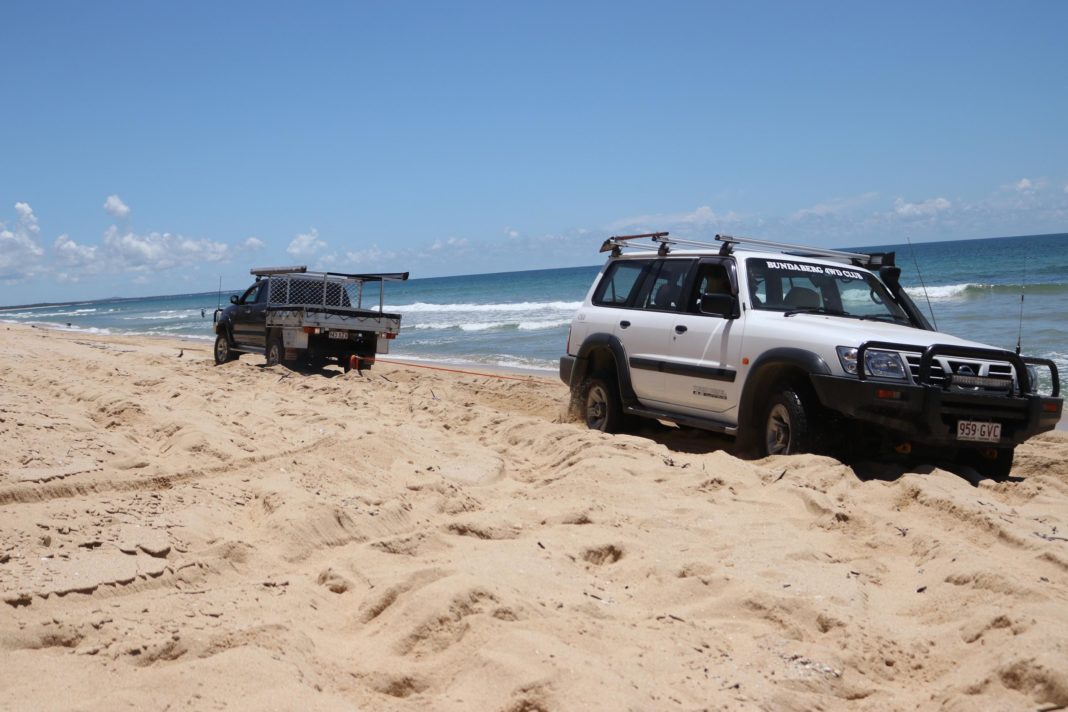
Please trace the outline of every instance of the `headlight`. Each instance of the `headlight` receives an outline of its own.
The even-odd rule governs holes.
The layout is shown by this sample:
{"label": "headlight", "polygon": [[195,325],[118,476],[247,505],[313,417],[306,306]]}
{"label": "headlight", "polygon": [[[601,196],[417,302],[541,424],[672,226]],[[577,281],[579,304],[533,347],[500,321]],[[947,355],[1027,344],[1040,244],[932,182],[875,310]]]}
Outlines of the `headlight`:
{"label": "headlight", "polygon": [[[900,356],[895,352],[871,349],[865,351],[865,374],[877,377],[905,380],[907,372]],[[847,373],[857,375],[857,357],[858,349],[853,347],[839,346],[836,350],[842,366]]]}

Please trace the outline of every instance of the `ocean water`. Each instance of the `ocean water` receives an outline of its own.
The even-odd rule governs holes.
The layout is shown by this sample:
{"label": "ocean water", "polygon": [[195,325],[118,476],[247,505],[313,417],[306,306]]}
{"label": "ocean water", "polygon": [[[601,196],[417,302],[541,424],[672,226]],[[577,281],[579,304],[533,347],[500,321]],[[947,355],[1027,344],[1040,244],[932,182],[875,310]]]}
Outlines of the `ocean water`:
{"label": "ocean water", "polygon": [[[1054,359],[1068,381],[1068,234],[974,240],[866,247],[858,251],[896,251],[903,282],[925,313],[930,308],[941,331],[1011,350],[1020,338],[1024,354]],[[385,310],[402,314],[402,333],[391,347],[391,356],[466,366],[499,366],[553,372],[565,348],[568,326],[601,265],[584,267],[422,279],[386,284]],[[212,316],[220,294],[210,293],[72,303],[29,308],[0,309],[0,321],[29,323],[82,332],[168,336],[213,341]],[[240,284],[222,292],[222,304],[249,285]],[[595,240],[590,245],[591,261],[598,259]]]}

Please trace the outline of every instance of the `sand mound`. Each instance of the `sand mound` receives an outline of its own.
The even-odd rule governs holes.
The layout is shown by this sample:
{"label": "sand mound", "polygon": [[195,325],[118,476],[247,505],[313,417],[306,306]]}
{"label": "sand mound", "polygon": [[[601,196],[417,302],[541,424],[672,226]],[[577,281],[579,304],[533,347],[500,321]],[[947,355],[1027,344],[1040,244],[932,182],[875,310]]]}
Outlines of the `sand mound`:
{"label": "sand mound", "polygon": [[253,356],[216,368],[207,349],[147,340],[98,339],[3,326],[0,401],[0,682],[4,708],[106,710],[121,708],[471,710],[526,712],[574,709],[1027,709],[1068,704],[1068,433],[1049,433],[1019,449],[1012,481],[975,481],[930,465],[908,472],[875,463],[856,468],[816,455],[739,461],[715,438],[648,425],[634,435],[604,436],[562,417],[568,394],[553,379],[503,380],[380,364],[363,376],[267,369]]}

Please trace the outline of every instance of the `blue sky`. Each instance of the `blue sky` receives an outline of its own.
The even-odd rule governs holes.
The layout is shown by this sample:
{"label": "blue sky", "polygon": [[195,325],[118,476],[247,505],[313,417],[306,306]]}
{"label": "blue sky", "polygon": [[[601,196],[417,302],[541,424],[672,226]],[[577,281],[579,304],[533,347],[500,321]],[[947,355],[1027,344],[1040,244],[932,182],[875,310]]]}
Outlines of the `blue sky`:
{"label": "blue sky", "polygon": [[412,271],[413,278],[599,263],[599,241],[608,235],[659,228],[698,239],[723,232],[825,246],[845,246],[1041,233],[1068,232],[1068,2],[989,3],[409,2],[279,3],[11,2],[0,9],[5,29],[0,76],[6,94],[0,124],[0,304],[200,291],[243,284],[250,266],[297,263],[343,271]]}

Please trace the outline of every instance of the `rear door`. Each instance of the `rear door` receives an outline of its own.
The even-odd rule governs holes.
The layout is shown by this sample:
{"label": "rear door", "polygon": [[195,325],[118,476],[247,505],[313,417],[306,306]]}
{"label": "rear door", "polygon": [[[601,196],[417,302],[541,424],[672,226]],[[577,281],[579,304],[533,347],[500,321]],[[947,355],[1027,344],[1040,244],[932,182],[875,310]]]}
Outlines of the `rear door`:
{"label": "rear door", "polygon": [[653,406],[661,406],[671,401],[665,397],[665,374],[663,368],[666,354],[671,344],[690,273],[696,262],[693,258],[657,259],[646,273],[629,314],[620,320],[616,333],[625,347],[633,389],[641,403]]}
{"label": "rear door", "polygon": [[666,353],[664,368],[664,390],[666,399],[679,409],[698,415],[722,414],[735,409],[741,385],[737,376],[741,354],[743,320],[700,313],[700,298],[703,293],[738,294],[734,262],[728,258],[703,258],[698,265],[679,313],[673,315],[671,338]]}

